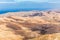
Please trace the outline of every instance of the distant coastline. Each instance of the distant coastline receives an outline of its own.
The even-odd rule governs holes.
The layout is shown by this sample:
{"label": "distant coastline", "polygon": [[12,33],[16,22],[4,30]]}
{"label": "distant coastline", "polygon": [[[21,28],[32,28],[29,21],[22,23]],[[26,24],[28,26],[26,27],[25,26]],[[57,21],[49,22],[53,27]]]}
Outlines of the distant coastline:
{"label": "distant coastline", "polygon": [[0,10],[0,14],[4,14],[10,12],[16,12],[27,11],[37,10],[41,11],[45,10],[49,10],[51,8],[29,8],[27,9],[8,9]]}
{"label": "distant coastline", "polygon": [[2,14],[10,12],[17,12],[22,11],[26,11],[39,10],[48,10],[56,8],[60,8],[59,4],[58,3],[54,3],[42,2],[41,3],[28,1],[22,1],[24,2],[12,3],[0,3],[0,14]]}

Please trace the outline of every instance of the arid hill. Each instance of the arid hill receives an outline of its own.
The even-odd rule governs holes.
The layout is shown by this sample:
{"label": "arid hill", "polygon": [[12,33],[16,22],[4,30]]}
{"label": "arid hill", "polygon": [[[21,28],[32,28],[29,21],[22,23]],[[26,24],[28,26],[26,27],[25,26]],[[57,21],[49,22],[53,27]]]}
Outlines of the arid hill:
{"label": "arid hill", "polygon": [[[13,13],[13,14],[12,13],[10,14],[9,12],[8,14],[2,14],[2,15],[0,15],[0,40],[60,40],[60,19],[59,20],[60,16],[59,16],[60,14],[59,14],[60,12],[54,12],[54,11],[45,11],[45,12],[42,12],[42,11],[37,11],[36,13],[34,10],[33,12],[29,12],[29,13],[27,12],[26,14],[27,14],[27,16],[24,14],[24,16],[18,16],[18,14],[20,15],[22,15],[22,13],[25,13],[25,12],[22,12],[21,14],[17,13],[16,14]],[[41,14],[40,12],[42,12]],[[31,13],[30,15],[29,13]],[[32,13],[33,13],[33,16]],[[17,15],[16,14],[17,14]],[[29,14],[29,15],[28,15]],[[5,15],[5,16],[4,16]]]}

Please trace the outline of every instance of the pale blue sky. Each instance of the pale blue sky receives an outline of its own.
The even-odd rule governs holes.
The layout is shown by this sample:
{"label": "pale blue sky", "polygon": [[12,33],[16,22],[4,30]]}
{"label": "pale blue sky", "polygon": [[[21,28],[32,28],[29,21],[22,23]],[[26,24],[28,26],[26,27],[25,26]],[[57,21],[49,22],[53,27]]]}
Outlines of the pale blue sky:
{"label": "pale blue sky", "polygon": [[48,2],[53,2],[60,3],[60,0],[48,0]]}
{"label": "pale blue sky", "polygon": [[60,0],[14,0],[18,2],[23,1],[30,1],[41,2],[52,2],[55,3],[53,2],[58,3],[59,2],[60,4]]}
{"label": "pale blue sky", "polygon": [[60,0],[0,0],[0,2],[18,2],[25,1],[29,1],[40,2],[50,2],[55,3],[53,2],[58,3],[60,3]]}
{"label": "pale blue sky", "polygon": [[41,2],[47,2],[49,0],[14,0],[19,2],[20,1],[30,1]]}

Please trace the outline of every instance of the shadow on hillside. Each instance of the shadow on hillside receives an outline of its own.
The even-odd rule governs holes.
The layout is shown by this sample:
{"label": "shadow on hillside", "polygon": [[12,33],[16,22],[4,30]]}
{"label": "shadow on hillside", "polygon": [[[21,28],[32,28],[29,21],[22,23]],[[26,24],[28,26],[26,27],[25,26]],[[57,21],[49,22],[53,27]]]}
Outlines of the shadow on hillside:
{"label": "shadow on hillside", "polygon": [[60,25],[50,24],[43,24],[39,25],[38,27],[38,25],[30,29],[33,31],[38,31],[39,33],[40,34],[44,34],[42,35],[47,34],[51,34],[56,33],[60,33]]}
{"label": "shadow on hillside", "polygon": [[[19,24],[24,26],[23,27],[31,28],[29,29],[33,32],[37,32],[37,30],[39,34],[51,34],[56,33],[60,33],[60,25],[50,24],[31,24],[25,23],[21,23]],[[16,25],[10,24],[8,24],[7,27],[8,27],[14,30],[14,31],[19,30],[23,30],[21,28]],[[19,31],[18,35],[20,33]],[[17,33],[16,31],[15,33]]]}
{"label": "shadow on hillside", "polygon": [[[26,23],[17,23],[18,25],[15,25],[15,24],[8,24],[6,25],[8,28],[11,28],[13,30],[13,32],[15,35],[21,35],[21,36],[24,36],[24,38],[23,38],[25,40],[33,39],[33,38],[40,37],[40,35],[45,35],[45,34],[54,34],[54,33],[60,33],[60,25],[55,25],[55,24],[35,24],[35,23],[28,23],[26,22]],[[22,25],[22,27],[25,27],[28,28],[29,30],[23,30],[23,29],[21,29],[21,26],[18,26],[18,25]],[[32,30],[30,31],[30,30]]]}

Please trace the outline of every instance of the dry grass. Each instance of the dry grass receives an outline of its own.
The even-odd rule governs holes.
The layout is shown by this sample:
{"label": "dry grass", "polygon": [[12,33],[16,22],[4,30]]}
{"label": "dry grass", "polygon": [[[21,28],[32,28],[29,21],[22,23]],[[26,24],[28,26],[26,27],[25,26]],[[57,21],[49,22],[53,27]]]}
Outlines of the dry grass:
{"label": "dry grass", "polygon": [[[4,18],[0,17],[0,40],[60,40],[60,24],[59,19],[60,21],[58,14],[52,15],[57,12],[52,12],[53,14],[50,13],[50,14],[46,12],[41,12],[46,14],[43,14],[46,16],[42,16],[38,17],[40,16],[31,17],[22,17],[16,16],[2,17]],[[33,13],[35,13],[37,12],[32,12],[32,14],[29,16],[32,16]],[[38,14],[40,13],[39,11]],[[54,16],[57,15],[56,17]],[[23,11],[23,13],[24,13],[24,12]],[[27,16],[28,16],[28,15],[27,14]]]}

